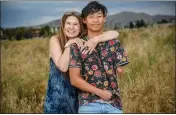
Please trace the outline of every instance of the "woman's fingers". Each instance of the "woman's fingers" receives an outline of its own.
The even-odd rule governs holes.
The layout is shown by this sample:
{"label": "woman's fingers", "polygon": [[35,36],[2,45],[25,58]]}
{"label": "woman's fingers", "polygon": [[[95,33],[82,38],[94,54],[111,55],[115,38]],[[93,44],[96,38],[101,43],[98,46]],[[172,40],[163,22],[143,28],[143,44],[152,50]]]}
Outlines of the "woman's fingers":
{"label": "woman's fingers", "polygon": [[81,39],[82,42],[87,42],[85,40]]}
{"label": "woman's fingers", "polygon": [[76,42],[79,48],[81,47],[82,49],[83,45],[83,41],[81,39],[77,39]]}
{"label": "woman's fingers", "polygon": [[89,51],[90,50],[85,50],[84,54],[87,54]]}
{"label": "woman's fingers", "polygon": [[80,51],[81,51],[86,47],[88,46],[83,45],[83,47],[81,47]]}
{"label": "woman's fingers", "polygon": [[94,49],[95,48],[91,48],[89,52],[90,55],[93,51]]}

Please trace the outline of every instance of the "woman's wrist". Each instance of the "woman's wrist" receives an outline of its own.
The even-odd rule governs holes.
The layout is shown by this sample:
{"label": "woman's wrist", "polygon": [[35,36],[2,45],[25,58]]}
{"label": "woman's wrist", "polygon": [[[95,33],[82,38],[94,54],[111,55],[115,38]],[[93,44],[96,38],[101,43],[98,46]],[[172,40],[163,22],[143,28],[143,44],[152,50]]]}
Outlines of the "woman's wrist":
{"label": "woman's wrist", "polygon": [[65,45],[64,48],[70,47],[71,44],[69,40]]}
{"label": "woman's wrist", "polygon": [[96,43],[99,43],[101,38],[99,37],[95,37],[94,40]]}

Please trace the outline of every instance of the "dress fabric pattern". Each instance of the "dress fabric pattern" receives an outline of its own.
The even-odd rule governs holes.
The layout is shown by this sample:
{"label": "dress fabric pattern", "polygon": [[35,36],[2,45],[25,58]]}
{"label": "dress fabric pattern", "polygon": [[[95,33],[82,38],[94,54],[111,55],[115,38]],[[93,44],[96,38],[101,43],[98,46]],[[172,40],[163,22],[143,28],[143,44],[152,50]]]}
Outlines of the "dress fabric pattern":
{"label": "dress fabric pattern", "polygon": [[45,101],[44,106],[44,113],[49,114],[73,114],[78,113],[78,101],[77,97],[78,97],[77,93],[77,89],[70,84],[69,77],[65,77],[62,72],[58,69],[57,68],[54,63],[51,57],[50,60],[50,70],[48,84]]}

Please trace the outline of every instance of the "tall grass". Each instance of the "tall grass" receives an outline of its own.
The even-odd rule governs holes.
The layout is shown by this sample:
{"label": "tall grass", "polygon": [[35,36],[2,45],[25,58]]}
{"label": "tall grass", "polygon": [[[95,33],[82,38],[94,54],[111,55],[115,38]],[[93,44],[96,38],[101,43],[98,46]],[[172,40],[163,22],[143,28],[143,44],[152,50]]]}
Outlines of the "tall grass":
{"label": "tall grass", "polygon": [[[174,53],[175,43],[174,39],[175,35],[175,30],[174,26],[169,26],[163,25],[161,26],[136,29],[129,29],[119,30],[120,35],[119,39],[127,52],[130,63],[125,67],[125,72],[123,75],[119,75],[118,78],[121,94],[123,105],[123,109],[125,113],[175,113],[175,93],[174,95],[175,87],[175,51]],[[43,113],[43,103],[45,96],[47,84],[49,68],[48,39],[37,39],[17,41],[6,41],[1,44],[1,68],[2,88],[1,113]]]}
{"label": "tall grass", "polygon": [[130,63],[125,69],[125,74],[120,76],[119,77],[120,81],[119,81],[123,103],[124,111],[127,113],[174,113],[175,111],[175,82],[175,49],[174,51],[175,43],[175,30],[174,26],[165,27],[164,25],[160,27],[151,27],[138,29],[128,30],[128,29],[120,31],[120,41],[122,41],[128,54]]}

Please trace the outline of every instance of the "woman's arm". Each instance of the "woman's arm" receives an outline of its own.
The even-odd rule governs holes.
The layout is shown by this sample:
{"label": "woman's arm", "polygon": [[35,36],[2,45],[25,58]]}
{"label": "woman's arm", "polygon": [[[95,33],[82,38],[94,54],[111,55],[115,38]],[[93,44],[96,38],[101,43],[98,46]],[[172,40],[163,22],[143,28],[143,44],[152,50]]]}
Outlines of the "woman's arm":
{"label": "woman's arm", "polygon": [[107,31],[100,35],[95,37],[95,38],[99,44],[99,42],[104,42],[110,40],[115,39],[119,37],[119,33],[117,31],[113,30],[109,31]]}
{"label": "woman's arm", "polygon": [[64,52],[62,54],[62,52],[59,42],[58,38],[55,36],[54,36],[50,39],[49,44],[49,48],[50,56],[53,60],[57,68],[63,72],[65,72],[69,69],[68,68],[70,53],[70,47],[65,48]]}
{"label": "woman's arm", "polygon": [[[84,45],[84,47],[82,47],[83,52],[81,53],[86,54],[89,52],[90,55],[95,48],[98,43],[103,42],[110,40],[115,39],[119,37],[119,33],[116,31],[112,30],[110,31],[104,32],[104,33],[93,38],[88,40]],[[90,47],[89,48],[88,50],[83,50],[84,48],[86,47]]]}
{"label": "woman's arm", "polygon": [[66,47],[63,52],[63,54],[59,43],[59,42],[58,38],[55,36],[54,36],[50,39],[49,44],[50,55],[54,62],[57,68],[59,68],[62,72],[66,72],[68,69],[68,67],[70,59],[69,60],[70,56],[70,45],[75,43],[79,46],[77,47],[83,47],[83,42],[85,42],[85,41],[79,38],[75,38],[70,40],[66,43]]}

